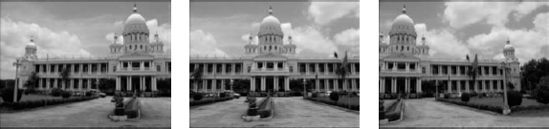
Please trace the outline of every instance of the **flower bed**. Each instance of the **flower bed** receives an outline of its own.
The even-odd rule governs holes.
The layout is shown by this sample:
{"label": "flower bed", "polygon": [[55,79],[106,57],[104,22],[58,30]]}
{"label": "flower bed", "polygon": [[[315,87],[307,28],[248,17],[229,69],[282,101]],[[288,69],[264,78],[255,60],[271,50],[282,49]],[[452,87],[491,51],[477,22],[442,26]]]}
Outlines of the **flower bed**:
{"label": "flower bed", "polygon": [[385,118],[386,118],[390,121],[392,121],[400,119],[402,114],[401,114],[404,107],[403,102],[402,100],[398,99],[397,101],[392,103],[390,106],[386,107],[385,114]]}
{"label": "flower bed", "polygon": [[56,99],[50,99],[34,100],[30,100],[17,102],[13,103],[7,102],[0,104],[0,107],[14,110],[18,110],[25,109],[41,107],[45,106],[61,104],[68,103],[77,102],[95,99],[99,97],[93,96],[95,97],[82,97],[76,98]]}
{"label": "flower bed", "polygon": [[218,98],[213,98],[209,99],[205,98],[200,100],[195,100],[190,102],[190,106],[193,106],[206,104],[213,103],[217,102],[230,100],[234,98],[232,97],[228,96],[230,97]]}
{"label": "flower bed", "polygon": [[[492,102],[489,100],[475,100],[473,99],[469,102],[464,102],[460,100],[456,99],[450,99],[438,98],[435,100],[439,101],[452,103],[454,104],[466,106],[478,109],[490,111],[495,112],[501,114],[503,110],[503,102],[500,103]],[[521,106],[515,106],[511,107],[512,114],[513,113],[519,112],[523,111],[542,110],[547,110],[549,109],[549,105],[535,104],[533,101],[525,99]],[[487,99],[493,99],[491,98],[484,98]]]}
{"label": "flower bed", "polygon": [[359,100],[356,96],[356,98],[344,98],[346,97],[341,98],[338,102],[335,102],[326,97],[308,97],[305,99],[308,99],[314,101],[325,103],[327,104],[336,106],[346,108],[352,110],[359,111],[360,109]]}
{"label": "flower bed", "polygon": [[139,116],[140,112],[140,106],[139,99],[137,98],[132,98],[130,101],[125,104],[124,111],[128,118],[137,118]]}
{"label": "flower bed", "polygon": [[260,102],[260,104],[258,108],[258,113],[260,116],[260,118],[264,118],[269,117],[273,114],[273,108],[274,104],[272,98],[270,97],[268,97],[264,99]]}

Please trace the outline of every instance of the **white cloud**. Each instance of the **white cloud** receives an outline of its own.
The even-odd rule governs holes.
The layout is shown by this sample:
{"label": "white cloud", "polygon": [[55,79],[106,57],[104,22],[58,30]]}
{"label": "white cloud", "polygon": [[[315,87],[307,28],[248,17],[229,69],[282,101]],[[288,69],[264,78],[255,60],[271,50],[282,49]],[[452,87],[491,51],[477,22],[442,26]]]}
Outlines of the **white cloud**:
{"label": "white cloud", "polygon": [[446,8],[444,11],[444,21],[449,22],[450,26],[454,28],[460,28],[465,27],[472,24],[480,22],[485,22],[490,25],[501,26],[508,22],[508,18],[511,13],[517,20],[521,19],[525,15],[530,13],[537,8],[543,6],[549,5],[549,3],[539,2],[447,2],[446,4],[445,2]]}
{"label": "white cloud", "polygon": [[316,23],[321,25],[325,25],[335,20],[343,17],[349,15],[356,17],[359,17],[359,3],[357,2],[311,2],[311,4],[308,11],[310,16],[313,18]]}
{"label": "white cloud", "polygon": [[302,50],[306,50],[311,51],[318,54],[329,54],[334,52],[338,50],[338,48],[335,44],[330,38],[323,35],[318,28],[315,28],[311,26],[309,26],[293,28],[292,27],[291,23],[281,23],[282,31],[285,33],[284,42],[288,42],[287,41],[288,34],[292,36],[293,45],[294,43],[297,47],[296,53],[297,51],[298,55]]}
{"label": "white cloud", "polygon": [[[426,38],[426,44],[431,47],[429,52],[432,57],[439,58],[456,58],[460,59],[466,56],[469,52],[467,46],[457,39],[451,31],[447,29],[438,29],[428,30],[426,25],[423,23],[421,23],[414,26],[416,30],[418,37],[420,37],[424,35]],[[421,43],[421,38],[417,38],[417,43]]]}
{"label": "white cloud", "polygon": [[65,31],[55,32],[49,29],[33,23],[29,23],[14,21],[10,18],[2,17],[0,20],[1,25],[0,30],[1,37],[0,35],[1,52],[0,57],[2,62],[0,66],[1,74],[1,78],[13,78],[15,69],[12,65],[16,58],[21,57],[24,53],[24,49],[29,41],[30,36],[34,37],[35,44],[37,45],[37,54],[39,58],[46,58],[46,54],[51,58],[57,57],[86,56],[92,56],[89,52],[83,49],[81,42],[77,35]]}
{"label": "white cloud", "polygon": [[205,32],[202,30],[192,30],[190,34],[190,55],[193,56],[199,55],[200,56],[226,56],[228,55],[217,47],[217,43],[215,37],[209,33]]}
{"label": "white cloud", "polygon": [[360,33],[359,35],[360,29],[356,29],[352,28],[350,29],[345,30],[340,33],[335,35],[334,38],[336,42],[337,43],[341,45],[350,45],[357,46],[359,45]]}
{"label": "white cloud", "polygon": [[159,25],[157,19],[153,19],[146,22],[146,23],[150,33],[149,38],[150,40],[148,41],[154,41],[154,36],[157,32],[159,36],[159,40],[164,43],[164,48],[165,52],[169,52],[171,49],[171,25],[166,23]]}

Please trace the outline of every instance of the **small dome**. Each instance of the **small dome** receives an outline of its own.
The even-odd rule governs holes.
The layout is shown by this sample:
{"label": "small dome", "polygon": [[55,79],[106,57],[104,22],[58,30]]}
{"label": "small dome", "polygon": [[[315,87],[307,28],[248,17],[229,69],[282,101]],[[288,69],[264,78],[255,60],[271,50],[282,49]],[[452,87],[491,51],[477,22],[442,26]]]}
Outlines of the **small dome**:
{"label": "small dome", "polygon": [[509,39],[508,38],[507,43],[504,47],[504,50],[514,50],[514,48],[510,43]]}
{"label": "small dome", "polygon": [[280,25],[280,21],[275,17],[274,18],[272,11],[272,7],[269,11],[269,15],[263,19],[262,23],[261,21],[260,29],[258,35],[268,34],[272,34],[283,35],[282,30]]}
{"label": "small dome", "polygon": [[149,30],[146,24],[146,21],[144,17],[138,13],[137,14],[137,9],[136,5],[134,5],[133,12],[127,19],[125,23],[123,35],[134,32],[139,33],[144,33],[148,34],[149,32]]}
{"label": "small dome", "polygon": [[36,49],[36,43],[35,45],[34,40],[31,36],[30,42],[26,45],[26,48],[31,48]]}

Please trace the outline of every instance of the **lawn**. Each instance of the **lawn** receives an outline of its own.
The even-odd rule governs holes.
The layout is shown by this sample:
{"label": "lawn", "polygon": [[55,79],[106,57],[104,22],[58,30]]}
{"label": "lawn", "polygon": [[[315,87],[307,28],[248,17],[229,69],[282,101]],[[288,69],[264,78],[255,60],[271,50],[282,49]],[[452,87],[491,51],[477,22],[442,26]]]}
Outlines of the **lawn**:
{"label": "lawn", "polygon": [[[339,103],[347,105],[361,105],[359,104],[360,102],[359,97],[342,97],[344,96],[340,97],[337,103]],[[317,97],[317,99],[320,99],[328,101],[333,101],[328,97]]]}
{"label": "lawn", "polygon": [[[30,94],[28,95],[22,95],[21,100],[19,101],[35,100],[51,99],[62,99],[62,97],[60,96],[56,97],[49,95],[44,95],[34,94]],[[4,102],[0,96],[0,103]],[[70,98],[79,97],[77,96],[71,96]]]}
{"label": "lawn", "polygon": [[[468,102],[470,103],[481,104],[485,105],[498,106],[503,107],[504,105],[503,98],[470,98],[472,99]],[[520,106],[528,106],[535,105],[533,106],[542,105],[544,104],[539,103],[534,100],[530,99],[526,99],[524,97]],[[461,99],[457,98],[459,99],[454,99],[460,101],[461,101]]]}

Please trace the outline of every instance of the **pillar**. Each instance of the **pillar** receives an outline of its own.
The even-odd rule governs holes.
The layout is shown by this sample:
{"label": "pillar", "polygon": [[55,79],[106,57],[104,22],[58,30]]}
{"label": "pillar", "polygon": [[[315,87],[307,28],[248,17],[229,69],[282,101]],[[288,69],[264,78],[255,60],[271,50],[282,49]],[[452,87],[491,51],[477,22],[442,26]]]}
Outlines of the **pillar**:
{"label": "pillar", "polygon": [[252,76],[250,79],[251,86],[250,87],[250,91],[255,91],[256,87],[255,89],[255,78]]}
{"label": "pillar", "polygon": [[81,91],[83,86],[83,79],[81,78],[79,78],[78,85],[78,90]]}
{"label": "pillar", "polygon": [[87,84],[87,89],[85,90],[87,90],[91,89],[91,85],[92,79],[88,79]]}
{"label": "pillar", "polygon": [[[457,89],[460,94],[462,92],[461,85],[461,80],[458,80],[457,83]],[[458,72],[456,73],[459,73],[459,69]],[[459,67],[458,66],[458,68],[459,68]]]}
{"label": "pillar", "polygon": [[439,69],[438,74],[440,75],[444,74],[442,72],[442,65],[439,65],[438,68]]}
{"label": "pillar", "polygon": [[392,88],[391,86],[392,93],[397,93],[396,84],[397,80],[396,82],[396,78],[392,78],[392,84],[391,82]]}
{"label": "pillar", "polygon": [[[305,72],[307,76],[309,73],[309,64],[305,63],[304,62],[305,66]],[[318,89],[317,88],[317,90],[318,90]]]}
{"label": "pillar", "polygon": [[447,89],[448,87],[447,92],[450,93],[452,92],[451,85],[451,80],[448,80],[447,83]]}
{"label": "pillar", "polygon": [[339,86],[338,79],[334,79],[334,89],[338,91],[342,90],[340,88],[339,90]]}
{"label": "pillar", "polygon": [[329,80],[330,79],[325,79],[324,82],[325,80],[324,84],[324,88],[325,87],[327,88],[325,89],[332,90],[334,89],[329,89],[329,83],[330,85]]}
{"label": "pillar", "polygon": [[[405,93],[410,93],[411,89],[410,91],[410,79],[411,78],[407,77],[405,79]],[[407,67],[408,69],[408,65],[407,63]]]}
{"label": "pillar", "polygon": [[[218,90],[217,87],[217,79],[212,79],[212,87],[211,91],[214,92],[212,91],[217,91]],[[215,68],[215,65],[214,66]]]}
{"label": "pillar", "polygon": [[422,81],[419,77],[417,80],[417,87],[416,85],[417,89],[416,91],[419,93],[422,93]]}
{"label": "pillar", "polygon": [[127,81],[128,81],[127,86],[128,91],[132,91],[132,77],[130,76],[126,77],[128,78]]}
{"label": "pillar", "polygon": [[46,84],[46,89],[50,89],[50,80],[52,79],[45,78]]}
{"label": "pillar", "polygon": [[115,89],[116,91],[120,91],[120,76],[118,76],[117,75],[116,80],[115,86],[116,84]]}
{"label": "pillar", "polygon": [[[151,81],[152,87],[152,91],[157,91],[157,78],[154,76],[152,76],[152,83]],[[198,91],[198,84],[196,84],[196,91]]]}
{"label": "pillar", "polygon": [[289,91],[290,90],[289,85],[289,79],[290,81],[289,77],[286,77],[285,80],[285,91]]}
{"label": "pillar", "polygon": [[320,90],[319,83],[318,79],[316,79],[314,80],[316,89],[318,92]]}
{"label": "pillar", "polygon": [[233,76],[234,75],[236,70],[236,66],[235,63],[230,64],[232,65],[231,69],[232,68],[231,70]]}
{"label": "pillar", "polygon": [[202,86],[203,84],[202,89],[203,90],[201,91],[206,92],[207,88],[207,81],[208,83],[207,79],[203,79],[202,82],[203,80]]}
{"label": "pillar", "polygon": [[[225,75],[226,73],[226,64],[222,64],[222,75]],[[223,83],[223,80],[222,81]],[[222,87],[222,89],[223,89],[223,88]]]}
{"label": "pillar", "polygon": [[70,86],[69,84],[71,90],[74,90],[74,79],[70,79],[70,84],[69,82]]}
{"label": "pillar", "polygon": [[384,85],[384,78],[382,77],[380,77],[379,82],[380,80],[379,85],[380,90],[379,93],[384,93],[385,92]]}
{"label": "pillar", "polygon": [[471,92],[470,85],[469,86],[469,81],[466,80],[465,83],[465,88],[466,92]]}

